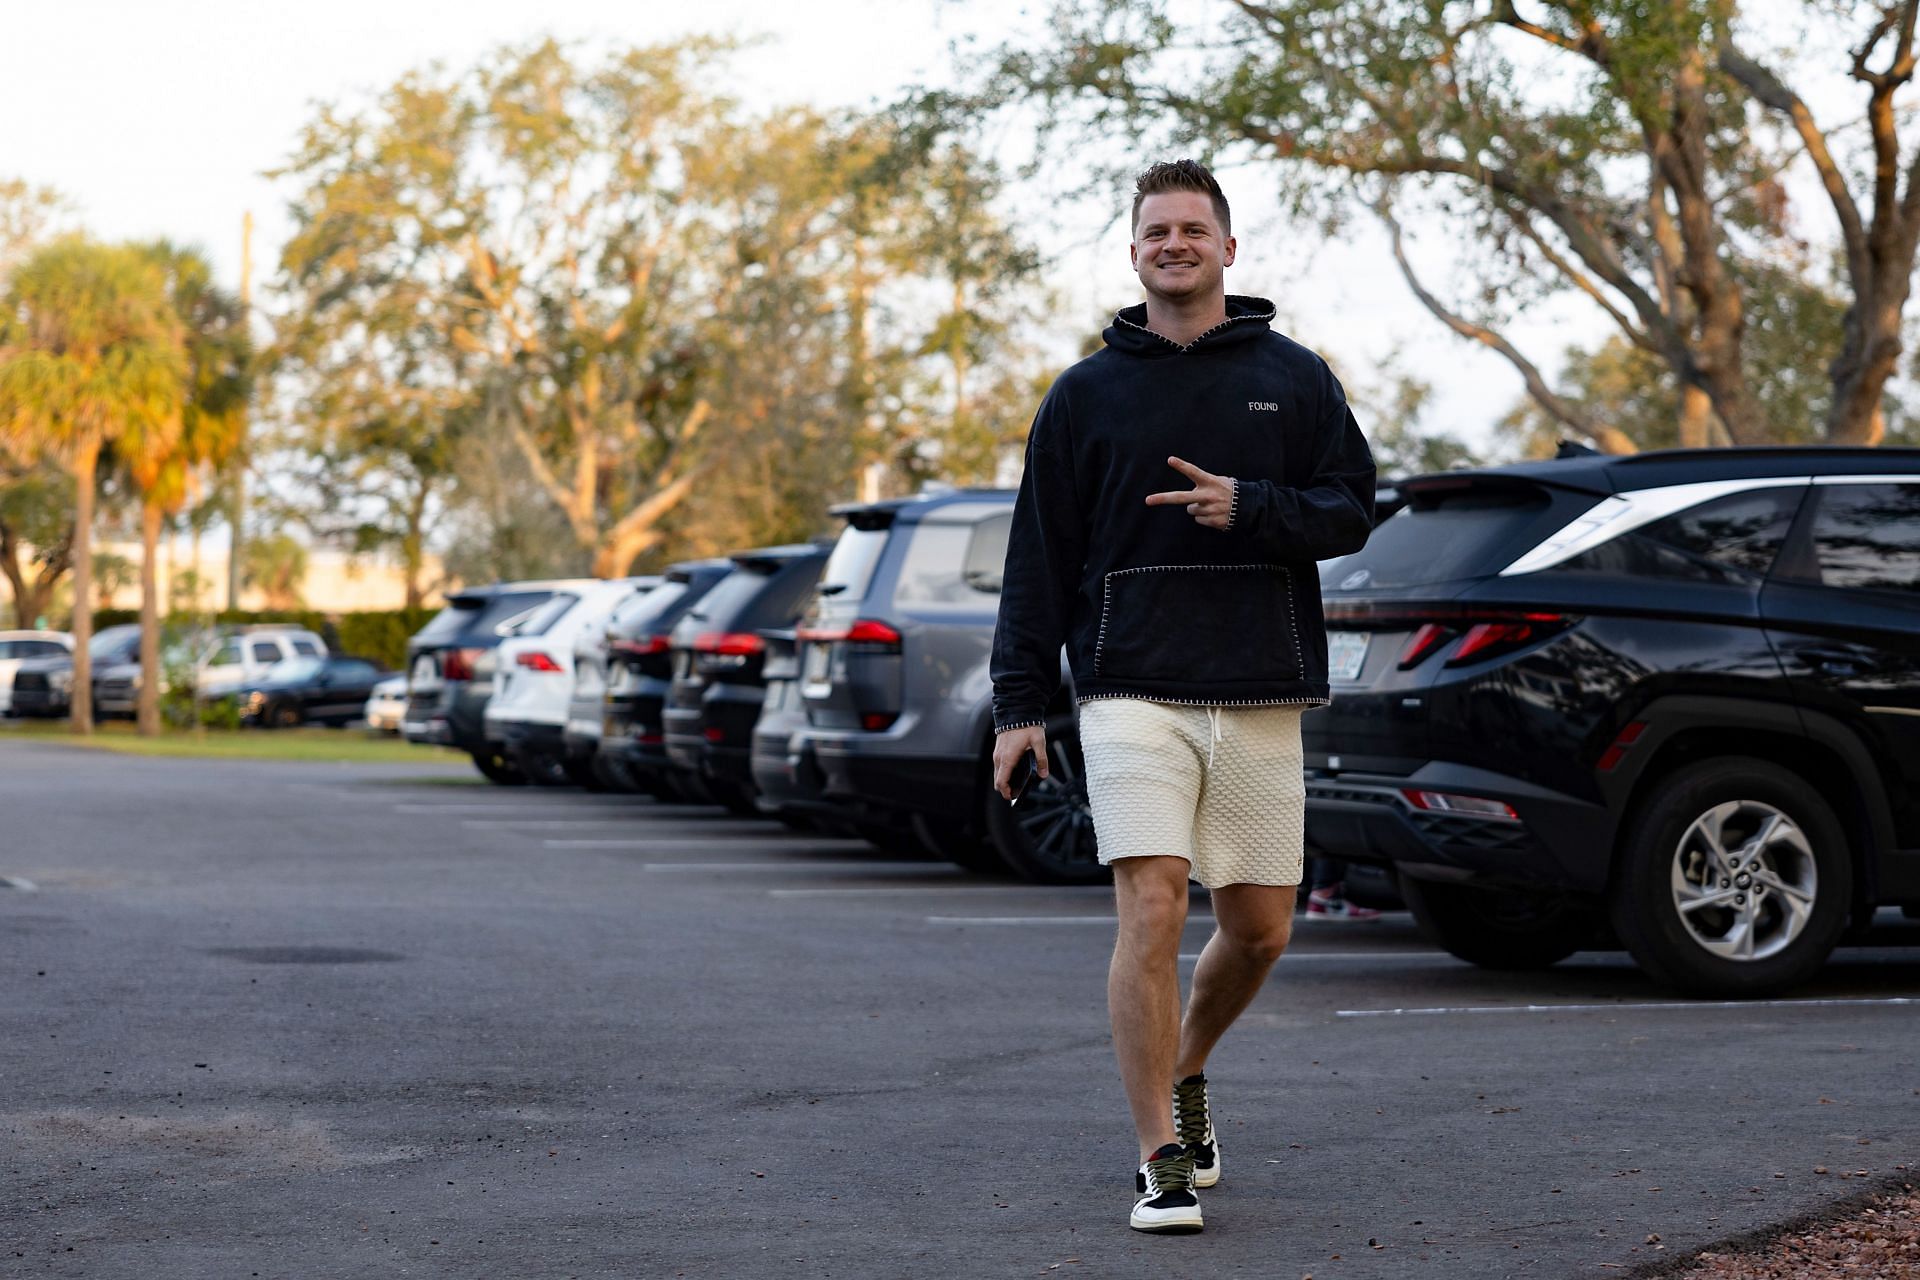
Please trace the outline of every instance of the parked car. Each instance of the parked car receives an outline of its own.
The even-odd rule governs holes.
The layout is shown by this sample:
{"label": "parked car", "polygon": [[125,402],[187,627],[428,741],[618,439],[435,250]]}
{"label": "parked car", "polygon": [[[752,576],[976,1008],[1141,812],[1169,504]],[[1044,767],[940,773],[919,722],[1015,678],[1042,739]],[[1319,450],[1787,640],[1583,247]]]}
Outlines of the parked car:
{"label": "parked car", "polygon": [[659,578],[622,578],[556,593],[500,644],[496,652],[494,690],[485,714],[488,736],[501,741],[514,765],[530,780],[543,785],[597,785],[589,758],[569,758],[562,738],[573,686],[575,644],[584,633],[603,629],[615,606],[657,583]]}
{"label": "parked car", "polygon": [[[294,625],[269,623],[246,625],[217,636],[194,661],[194,689],[202,697],[216,697],[266,680],[269,670],[292,658],[321,656],[329,652],[325,641],[314,632]],[[108,665],[95,672],[95,712],[104,717],[131,717],[136,714],[143,676],[136,644],[128,659]],[[168,650],[184,662],[186,654],[177,652],[181,646],[197,643],[193,636],[169,641]]]}
{"label": "parked car", "polygon": [[12,691],[14,675],[23,661],[71,655],[73,638],[64,632],[37,630],[0,631],[0,715],[12,715]]}
{"label": "parked car", "polygon": [[383,734],[399,735],[407,704],[407,677],[402,673],[380,681],[373,688],[363,708],[362,715],[370,731]]}
{"label": "parked car", "polygon": [[[669,799],[710,799],[691,776],[680,776],[667,759],[662,716],[673,674],[668,638],[674,626],[704,599],[712,588],[735,569],[732,560],[719,558],[670,565],[660,586],[617,609],[608,625],[608,679],[601,710],[602,724],[598,758],[618,784],[648,789]],[[592,712],[576,702],[569,713],[576,718]]]}
{"label": "parked car", "polygon": [[1050,721],[1051,779],[1036,784],[1016,812],[990,790],[991,683],[988,663],[1015,496],[1011,491],[977,489],[833,508],[847,522],[823,574],[821,589],[798,631],[805,726],[789,740],[783,777],[767,741],[759,758],[766,785],[788,805],[829,806],[871,830],[881,823],[905,823],[935,852],[978,870],[1013,870],[1041,882],[1086,882],[1101,878],[1079,761],[1071,687],[1063,687]]}
{"label": "parked car", "polygon": [[1920,908],[1920,450],[1769,447],[1582,457],[1410,479],[1407,508],[1380,526],[1365,549],[1321,567],[1335,701],[1305,718],[1309,840],[1335,856],[1394,865],[1417,922],[1441,947],[1481,965],[1512,968],[1554,964],[1610,925],[1647,973],[1686,992],[1739,996],[1776,992],[1812,974],[1849,927],[1864,928],[1878,904]]}
{"label": "parked car", "polygon": [[392,675],[371,660],[345,655],[290,657],[270,668],[260,680],[246,684],[221,696],[233,700],[243,725],[271,728],[290,728],[309,723],[342,727],[359,719],[375,687]]}
{"label": "parked car", "polygon": [[[15,670],[11,698],[13,714],[24,717],[62,717],[70,713],[73,672],[73,659],[70,651],[39,658],[23,658]],[[92,636],[88,651],[93,666],[91,684],[97,702],[102,672],[137,658],[140,633],[138,625],[127,624],[103,629]]]}
{"label": "parked car", "polygon": [[699,779],[717,801],[738,813],[758,813],[751,768],[752,737],[764,698],[763,667],[767,646],[761,630],[792,625],[798,619],[818,581],[831,547],[824,544],[796,544],[739,552],[730,557],[735,568],[676,624],[668,640],[674,671],[662,715],[666,752],[673,765]]}
{"label": "parked car", "polygon": [[579,590],[595,582],[592,578],[501,583],[458,591],[450,596],[441,612],[408,641],[408,706],[401,732],[411,742],[449,747],[469,754],[482,774],[495,783],[516,784],[526,780],[505,753],[504,744],[488,735],[483,715],[492,693],[495,649],[501,641],[558,592]]}

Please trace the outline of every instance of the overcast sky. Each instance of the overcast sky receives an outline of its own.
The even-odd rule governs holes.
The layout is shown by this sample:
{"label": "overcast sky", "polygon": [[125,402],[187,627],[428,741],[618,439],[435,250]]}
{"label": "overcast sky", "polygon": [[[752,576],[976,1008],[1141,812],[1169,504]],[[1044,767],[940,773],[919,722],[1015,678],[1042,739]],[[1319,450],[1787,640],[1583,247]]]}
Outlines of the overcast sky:
{"label": "overcast sky", "polygon": [[[301,7],[248,0],[65,0],[57,5],[15,2],[5,4],[0,55],[0,174],[54,187],[71,197],[86,228],[106,238],[165,236],[204,247],[229,286],[238,282],[242,212],[256,215],[256,288],[271,271],[285,230],[284,193],[262,174],[282,160],[315,101],[358,100],[428,60],[464,67],[493,46],[551,34],[564,39],[649,43],[699,31],[770,37],[770,44],[741,55],[732,92],[753,102],[804,101],[826,106],[882,102],[909,83],[945,80],[949,41],[970,32],[992,41],[1028,22],[1031,5],[1009,0],[720,0],[668,4],[645,0],[378,0],[337,0]],[[1276,298],[1293,334],[1361,379],[1390,355],[1437,387],[1430,424],[1478,437],[1521,394],[1518,381],[1502,361],[1440,330],[1408,293],[1376,232],[1361,227],[1350,242],[1328,245],[1279,221],[1255,173],[1227,176],[1241,251],[1229,288]],[[1098,240],[1066,252],[1058,263],[1062,362],[1099,317],[1138,299],[1122,223],[1079,233]],[[1529,336],[1533,357],[1550,366],[1578,328]]]}

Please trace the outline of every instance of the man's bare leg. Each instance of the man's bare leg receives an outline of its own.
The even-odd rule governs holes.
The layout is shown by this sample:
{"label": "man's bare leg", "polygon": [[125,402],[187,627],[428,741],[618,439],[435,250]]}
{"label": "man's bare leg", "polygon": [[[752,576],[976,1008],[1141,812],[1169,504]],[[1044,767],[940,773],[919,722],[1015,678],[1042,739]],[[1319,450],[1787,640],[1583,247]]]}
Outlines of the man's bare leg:
{"label": "man's bare leg", "polygon": [[1161,1146],[1176,1141],[1170,1102],[1180,1024],[1178,953],[1187,912],[1189,863],[1182,857],[1124,857],[1113,862],[1119,929],[1109,977],[1109,1008],[1116,1055],[1138,1135],[1142,1162]]}
{"label": "man's bare leg", "polygon": [[1269,971],[1290,942],[1297,888],[1236,883],[1211,891],[1216,928],[1197,961],[1185,1016],[1181,1025],[1173,1078],[1182,1079],[1201,1072],[1213,1048],[1258,993]]}

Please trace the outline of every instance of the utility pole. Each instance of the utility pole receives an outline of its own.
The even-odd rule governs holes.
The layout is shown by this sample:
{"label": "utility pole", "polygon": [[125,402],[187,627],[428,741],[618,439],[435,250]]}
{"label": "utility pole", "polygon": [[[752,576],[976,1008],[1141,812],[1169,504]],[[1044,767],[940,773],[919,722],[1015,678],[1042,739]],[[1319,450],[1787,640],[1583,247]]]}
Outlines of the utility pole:
{"label": "utility pole", "polygon": [[[234,456],[231,481],[230,540],[228,560],[227,610],[238,611],[242,587],[241,563],[243,544],[242,534],[245,512],[245,481],[248,458],[248,438],[249,424],[243,406],[241,426],[241,443]],[[242,332],[251,339],[251,293],[253,216],[250,210],[243,213],[240,288],[239,292]]]}

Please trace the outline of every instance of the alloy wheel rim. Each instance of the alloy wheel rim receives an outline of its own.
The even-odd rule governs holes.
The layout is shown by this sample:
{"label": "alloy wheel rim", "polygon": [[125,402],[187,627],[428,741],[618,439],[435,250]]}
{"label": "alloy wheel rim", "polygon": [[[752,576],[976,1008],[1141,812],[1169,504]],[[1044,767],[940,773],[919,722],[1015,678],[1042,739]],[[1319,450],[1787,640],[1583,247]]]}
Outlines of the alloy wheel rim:
{"label": "alloy wheel rim", "polygon": [[1069,732],[1060,732],[1050,724],[1048,736],[1049,779],[1036,780],[1019,808],[1027,810],[1016,817],[1017,826],[1035,855],[1048,864],[1063,867],[1097,864],[1097,847],[1086,786],[1080,763],[1077,740]]}
{"label": "alloy wheel rim", "polygon": [[1758,800],[1735,800],[1716,805],[1697,817],[1681,836],[1672,859],[1670,886],[1675,911],[1693,942],[1716,957],[1741,963],[1765,960],[1782,952],[1800,937],[1811,916],[1819,883],[1812,847],[1801,827],[1781,809]]}

